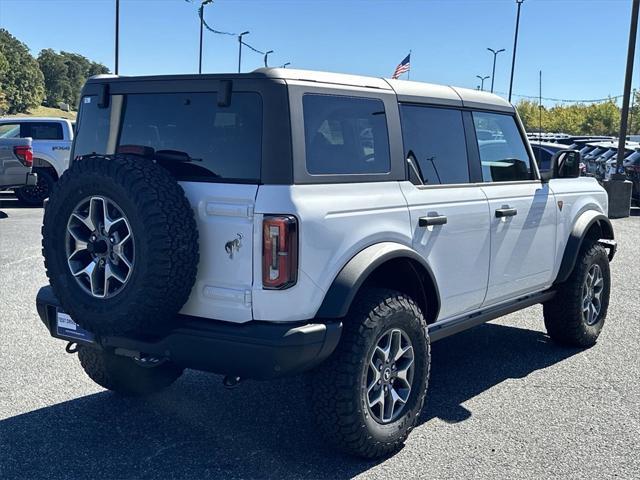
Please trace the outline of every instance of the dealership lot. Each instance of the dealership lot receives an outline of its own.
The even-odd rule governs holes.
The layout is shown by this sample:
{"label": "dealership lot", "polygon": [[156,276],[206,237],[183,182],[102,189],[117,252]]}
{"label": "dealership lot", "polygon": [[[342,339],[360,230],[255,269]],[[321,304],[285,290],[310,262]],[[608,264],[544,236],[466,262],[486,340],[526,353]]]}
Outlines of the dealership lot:
{"label": "dealership lot", "polygon": [[238,478],[275,477],[310,478],[464,477],[484,478],[599,477],[635,478],[640,470],[640,350],[638,343],[640,316],[640,217],[635,209],[633,217],[613,222],[620,249],[612,265],[613,282],[611,303],[605,328],[597,345],[586,351],[562,348],[550,343],[544,333],[540,306],[530,308],[434,344],[432,374],[425,417],[401,452],[386,461],[368,462],[346,457],[326,448],[314,431],[311,413],[307,410],[304,377],[270,382],[247,382],[232,390],[223,389],[221,377],[189,371],[164,393],[145,400],[120,399],[96,386],[86,377],[74,355],[65,354],[63,342],[49,338],[35,311],[35,293],[46,281],[40,250],[41,209],[19,208],[11,195],[0,193],[0,475],[4,478]]}

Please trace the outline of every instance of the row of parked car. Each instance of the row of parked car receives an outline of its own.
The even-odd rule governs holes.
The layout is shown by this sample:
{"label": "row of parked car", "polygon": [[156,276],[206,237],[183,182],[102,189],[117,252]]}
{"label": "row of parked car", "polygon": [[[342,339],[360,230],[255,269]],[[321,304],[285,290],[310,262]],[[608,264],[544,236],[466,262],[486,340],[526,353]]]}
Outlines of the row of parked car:
{"label": "row of parked car", "polygon": [[[528,136],[537,161],[541,171],[548,170],[551,158],[558,151],[568,149],[579,150],[582,156],[581,174],[595,177],[601,181],[610,179],[612,174],[616,173],[618,148],[618,139],[612,137],[598,136],[594,137],[582,136],[571,136],[563,134],[545,134],[529,133]],[[636,201],[640,201],[640,143],[637,138],[631,137],[625,143],[625,154],[622,166],[622,171],[633,184],[632,195]]]}

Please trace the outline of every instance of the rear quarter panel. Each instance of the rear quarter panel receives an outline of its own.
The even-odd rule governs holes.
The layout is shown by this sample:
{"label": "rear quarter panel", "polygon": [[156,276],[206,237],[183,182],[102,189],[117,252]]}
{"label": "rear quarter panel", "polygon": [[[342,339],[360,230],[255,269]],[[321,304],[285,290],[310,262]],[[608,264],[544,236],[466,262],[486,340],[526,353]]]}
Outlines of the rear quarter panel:
{"label": "rear quarter panel", "polygon": [[262,289],[261,256],[262,241],[258,235],[255,240],[254,253],[253,311],[255,320],[285,321],[309,319],[314,317],[334,279],[347,262],[358,252],[371,245],[384,241],[392,241],[411,247],[412,237],[408,208],[398,182],[373,182],[368,183],[319,184],[285,186],[265,185],[260,187],[256,201],[256,217],[265,214],[291,214],[297,217],[299,224],[299,275],[297,284],[290,289],[278,291]]}

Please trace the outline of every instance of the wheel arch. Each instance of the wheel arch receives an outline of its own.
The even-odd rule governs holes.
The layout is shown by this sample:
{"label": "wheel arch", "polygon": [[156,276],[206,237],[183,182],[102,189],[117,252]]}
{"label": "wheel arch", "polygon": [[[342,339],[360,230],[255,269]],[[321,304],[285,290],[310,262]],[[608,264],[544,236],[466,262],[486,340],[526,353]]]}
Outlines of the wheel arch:
{"label": "wheel arch", "polygon": [[[567,280],[574,268],[579,254],[585,239],[588,239],[597,241],[602,239],[607,240],[614,240],[614,234],[612,225],[608,217],[597,211],[586,211],[580,215],[574,224],[568,239],[555,283],[561,283]],[[612,258],[612,253],[609,254],[610,258]]]}
{"label": "wheel arch", "polygon": [[327,292],[323,301],[316,315],[319,318],[341,318],[346,316],[354,299],[363,286],[369,285],[394,289],[411,296],[418,304],[424,313],[428,324],[434,322],[438,315],[440,307],[440,295],[433,273],[427,262],[414,250],[404,245],[391,242],[384,242],[369,246],[352,257],[337,275]]}
{"label": "wheel arch", "polygon": [[45,158],[42,158],[42,156],[36,156],[33,160],[33,170],[37,172],[37,169],[45,169],[49,171],[52,175],[56,182],[59,178],[59,174],[52,162]]}

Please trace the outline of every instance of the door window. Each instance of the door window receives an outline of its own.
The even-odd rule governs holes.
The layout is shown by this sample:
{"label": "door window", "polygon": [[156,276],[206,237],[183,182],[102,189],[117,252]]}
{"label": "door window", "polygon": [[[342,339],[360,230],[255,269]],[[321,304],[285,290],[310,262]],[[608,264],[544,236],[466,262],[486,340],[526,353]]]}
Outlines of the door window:
{"label": "door window", "polygon": [[401,105],[401,117],[405,155],[413,154],[419,166],[424,184],[452,184],[469,182],[469,171],[464,128],[461,110],[429,107],[414,105]]}
{"label": "door window", "polygon": [[[483,182],[497,182],[531,180],[533,176],[531,161],[521,134],[512,115],[483,112],[473,112],[473,118],[475,127],[482,169]],[[488,140],[481,139],[486,137],[485,131],[490,131],[493,138]],[[482,136],[477,134],[483,130]]]}
{"label": "door window", "polygon": [[336,174],[368,174],[389,173],[390,167],[389,140],[384,105],[382,100],[371,98],[311,94],[304,94],[303,101],[306,159],[307,170],[311,175]]}

